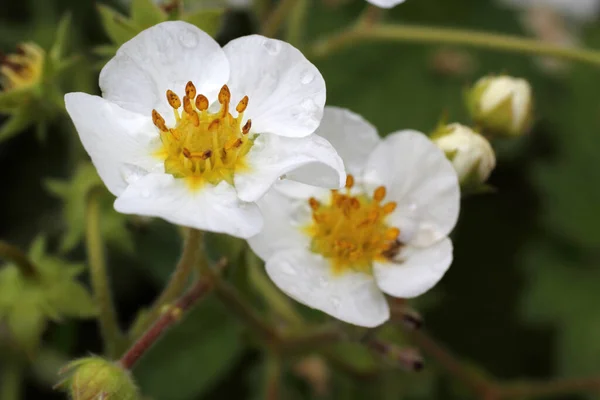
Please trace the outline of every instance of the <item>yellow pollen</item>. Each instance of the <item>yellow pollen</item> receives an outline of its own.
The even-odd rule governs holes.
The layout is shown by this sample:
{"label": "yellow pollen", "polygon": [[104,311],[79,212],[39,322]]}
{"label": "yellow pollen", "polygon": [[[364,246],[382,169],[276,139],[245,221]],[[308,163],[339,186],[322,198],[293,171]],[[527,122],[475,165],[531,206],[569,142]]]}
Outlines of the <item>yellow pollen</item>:
{"label": "yellow pollen", "polygon": [[225,84],[217,97],[222,108],[214,113],[208,112],[209,102],[208,97],[197,93],[197,89],[191,81],[185,87],[185,94],[182,100],[171,89],[166,92],[167,101],[174,110],[175,126],[168,128],[165,119],[156,110],[152,110],[152,121],[159,130],[162,146],[156,155],[164,161],[165,171],[177,178],[184,178],[192,189],[198,189],[203,183],[217,184],[222,181],[232,184],[235,172],[247,167],[245,157],[253,145],[255,135],[248,135],[251,124],[250,119],[243,124],[243,112],[249,100],[246,95],[236,109],[239,113],[234,117],[229,111],[231,93]]}
{"label": "yellow pollen", "polygon": [[334,272],[340,274],[350,270],[372,274],[373,261],[384,261],[396,255],[402,245],[398,240],[401,231],[396,227],[389,226],[386,219],[396,206],[393,202],[381,205],[381,201],[385,195],[385,188],[381,187],[376,189],[372,196],[362,194],[354,196],[349,193],[349,189],[354,186],[354,178],[349,174],[346,183],[347,193],[343,194],[336,190],[332,190],[329,203],[323,204],[311,197],[308,202],[312,212],[312,221],[305,231],[311,236],[311,251],[319,254],[328,259]]}
{"label": "yellow pollen", "polygon": [[0,85],[4,91],[27,88],[38,84],[41,80],[44,67],[45,55],[44,50],[34,43],[29,42],[18,45],[16,53],[5,55],[0,54]]}

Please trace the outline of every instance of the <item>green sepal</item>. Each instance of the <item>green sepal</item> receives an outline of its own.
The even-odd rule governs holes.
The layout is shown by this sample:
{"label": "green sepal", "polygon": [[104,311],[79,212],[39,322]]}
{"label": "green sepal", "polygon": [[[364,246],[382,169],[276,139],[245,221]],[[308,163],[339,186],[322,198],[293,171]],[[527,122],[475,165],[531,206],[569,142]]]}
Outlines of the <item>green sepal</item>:
{"label": "green sepal", "polygon": [[33,112],[30,112],[31,107],[22,106],[13,112],[7,121],[3,123],[0,129],[0,143],[15,136],[26,129],[30,126],[35,123],[35,118]]}
{"label": "green sepal", "polygon": [[134,23],[144,29],[152,26],[167,20],[167,15],[156,3],[151,0],[132,0],[131,7],[131,18]]}
{"label": "green sepal", "polygon": [[192,24],[196,26],[204,31],[213,37],[217,34],[221,26],[222,20],[223,15],[225,10],[224,8],[219,8],[215,9],[201,9],[191,13],[184,14],[181,18],[184,21]]}
{"label": "green sepal", "polygon": [[132,21],[126,17],[107,6],[99,4],[97,6],[101,19],[102,24],[110,39],[117,45],[121,45],[131,39],[142,30]]}
{"label": "green sepal", "polygon": [[70,33],[72,17],[70,13],[65,13],[59,22],[56,34],[54,43],[51,48],[49,52],[49,60],[57,65],[60,65],[62,60],[65,56],[68,43],[69,33]]}

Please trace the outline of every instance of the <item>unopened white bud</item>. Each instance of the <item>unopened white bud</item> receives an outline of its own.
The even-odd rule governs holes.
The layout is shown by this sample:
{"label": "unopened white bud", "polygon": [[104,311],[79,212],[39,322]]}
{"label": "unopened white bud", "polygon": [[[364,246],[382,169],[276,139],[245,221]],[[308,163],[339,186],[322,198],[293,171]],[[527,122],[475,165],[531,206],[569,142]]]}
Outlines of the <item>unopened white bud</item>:
{"label": "unopened white bud", "polygon": [[528,131],[532,118],[532,88],[526,80],[507,76],[488,76],[480,79],[468,93],[467,100],[471,115],[477,126],[487,133],[504,136],[520,136]]}
{"label": "unopened white bud", "polygon": [[458,175],[462,187],[472,187],[483,184],[488,178],[496,164],[496,159],[494,151],[487,139],[467,126],[456,123],[439,127],[431,136],[434,143],[443,150],[448,158],[452,163]]}

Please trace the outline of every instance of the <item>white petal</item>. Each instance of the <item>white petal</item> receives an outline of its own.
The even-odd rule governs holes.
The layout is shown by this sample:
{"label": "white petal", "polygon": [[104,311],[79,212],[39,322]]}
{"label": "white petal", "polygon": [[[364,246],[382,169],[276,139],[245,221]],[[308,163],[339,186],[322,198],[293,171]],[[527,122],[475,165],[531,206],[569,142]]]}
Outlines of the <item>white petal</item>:
{"label": "white petal", "polygon": [[83,145],[90,156],[100,176],[109,190],[117,196],[125,189],[129,166],[140,167],[146,171],[163,171],[163,163],[152,154],[160,147],[160,139],[156,128],[152,123],[151,118],[128,111],[98,96],[93,96],[83,93],[70,93],[64,96],[66,108],[77,130]]}
{"label": "white petal", "polygon": [[328,262],[320,256],[303,249],[296,249],[278,252],[266,262],[267,273],[277,286],[288,295],[307,306],[320,310],[340,320],[356,325],[367,327],[374,327],[380,325],[389,319],[389,308],[384,296],[378,288],[372,276],[360,273],[347,273],[339,275],[333,275]]}
{"label": "white petal", "polygon": [[223,49],[229,59],[231,70],[229,85],[232,96],[232,103],[236,104],[245,94],[249,97],[249,104],[244,114],[245,117],[252,119],[252,131],[259,133],[270,133],[290,137],[302,137],[314,132],[322,118],[326,95],[325,82],[317,68],[305,58],[301,52],[287,43],[257,35],[252,35],[230,41]]}
{"label": "white petal", "polygon": [[338,188],[344,185],[346,177],[342,160],[328,141],[316,135],[311,135],[301,138],[291,138],[270,134],[262,134],[255,141],[246,159],[248,166],[247,170],[236,172],[234,179],[235,186],[240,198],[245,201],[255,201],[262,197],[269,189],[282,175],[287,174],[299,167],[317,164],[323,165],[319,170],[319,174],[303,176],[304,183],[327,188]]}
{"label": "white petal", "polygon": [[406,0],[366,0],[370,3],[379,7],[384,8],[391,8],[397,5],[401,4]]}
{"label": "white petal", "polygon": [[100,73],[100,86],[105,98],[118,104],[127,109],[150,116],[152,109],[157,109],[169,123],[173,123],[173,114],[166,100],[166,92],[169,88],[183,98],[187,81],[192,81],[197,89],[198,93],[202,93],[212,100],[218,91],[229,79],[229,64],[219,44],[207,34],[193,25],[180,21],[170,21],[161,23],[143,31],[119,48],[115,57],[108,62]]}
{"label": "white petal", "polygon": [[389,220],[392,225],[398,227],[402,231],[407,223],[414,233],[410,238],[403,237],[403,241],[409,239],[410,243],[419,246],[426,246],[446,236],[454,227],[458,217],[460,202],[460,190],[457,175],[452,165],[441,150],[420,132],[408,130],[389,134],[372,153],[365,169],[364,181],[368,184],[369,190],[373,190],[376,186],[383,185],[387,188],[387,200],[397,202],[398,207]]}
{"label": "white petal", "polygon": [[[346,172],[353,175],[357,181],[361,178],[363,170],[369,155],[381,140],[375,127],[359,115],[349,110],[337,107],[327,106],[324,112],[323,118],[315,134],[321,136],[330,142],[344,162]],[[311,176],[317,176],[325,172],[322,166],[316,165],[304,167],[296,169],[293,173],[286,175],[290,179],[301,181],[305,181]]]}
{"label": "white petal", "polygon": [[276,190],[270,190],[258,203],[261,210],[264,220],[263,228],[260,233],[248,239],[248,243],[254,252],[262,259],[266,261],[276,252],[281,250],[301,247],[306,249],[310,244],[310,236],[302,231],[310,224],[312,217],[312,213],[310,208],[306,199],[297,199],[289,198]]}
{"label": "white petal", "polygon": [[375,278],[380,289],[384,292],[394,297],[409,298],[418,296],[429,290],[441,279],[452,263],[452,244],[450,239],[445,238],[424,249],[408,246],[401,249],[397,263],[375,263],[374,268]]}
{"label": "white petal", "polygon": [[224,181],[215,186],[208,184],[199,189],[191,191],[183,179],[177,179],[167,174],[149,174],[132,182],[127,188],[116,200],[114,206],[118,212],[129,214],[160,217],[172,223],[202,230],[225,233],[238,237],[247,238],[259,232],[262,227],[263,219],[256,204],[242,202],[237,198],[235,190]]}

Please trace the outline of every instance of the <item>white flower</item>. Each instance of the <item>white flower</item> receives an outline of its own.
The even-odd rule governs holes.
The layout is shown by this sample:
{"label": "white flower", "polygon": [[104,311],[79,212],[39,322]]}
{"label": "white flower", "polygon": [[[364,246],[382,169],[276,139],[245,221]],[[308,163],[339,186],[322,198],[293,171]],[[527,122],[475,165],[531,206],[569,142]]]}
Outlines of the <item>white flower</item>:
{"label": "white flower", "polygon": [[480,79],[471,90],[468,96],[468,105],[474,121],[485,131],[496,134],[511,136],[523,135],[529,128],[532,115],[532,88],[526,80],[507,76],[488,76]]}
{"label": "white flower", "polygon": [[600,0],[500,0],[501,2],[514,7],[523,8],[545,8],[553,10],[568,17],[583,21],[594,19],[600,11]]}
{"label": "white flower", "polygon": [[445,153],[452,163],[459,177],[461,184],[468,186],[480,185],[486,181],[494,168],[496,164],[496,160],[495,153],[488,140],[478,133],[466,126],[456,123],[440,127],[432,136],[433,140]]}
{"label": "white flower", "polygon": [[378,7],[383,8],[392,8],[398,5],[403,3],[407,0],[366,0],[370,3]]}
{"label": "white flower", "polygon": [[262,227],[262,216],[255,203],[280,177],[300,166],[323,163],[322,173],[316,180],[309,176],[298,177],[305,182],[332,188],[341,186],[345,180],[342,162],[333,147],[323,138],[313,134],[322,117],[325,98],[325,83],[319,71],[296,49],[287,43],[255,35],[233,40],[222,49],[209,35],[190,24],[176,21],[162,23],[144,31],[122,46],[101,72],[100,81],[103,97],[74,92],[65,96],[66,106],[84,145],[106,186],[116,196],[115,207],[118,212],[160,217],[177,224],[244,237],[256,234]]}
{"label": "white flower", "polygon": [[[348,174],[347,189],[330,191],[287,181],[276,185],[259,203],[261,209],[268,210],[263,231],[249,240],[250,247],[266,262],[267,273],[279,288],[298,301],[352,324],[369,327],[377,326],[389,319],[389,309],[384,294],[406,298],[420,295],[436,284],[445,273],[452,261],[452,244],[447,236],[457,222],[460,195],[457,175],[444,153],[423,134],[415,131],[399,131],[380,139],[374,127],[357,115],[343,109],[326,107],[323,121],[317,132],[336,146],[345,163]],[[305,169],[296,172],[303,175],[312,172]]]}

